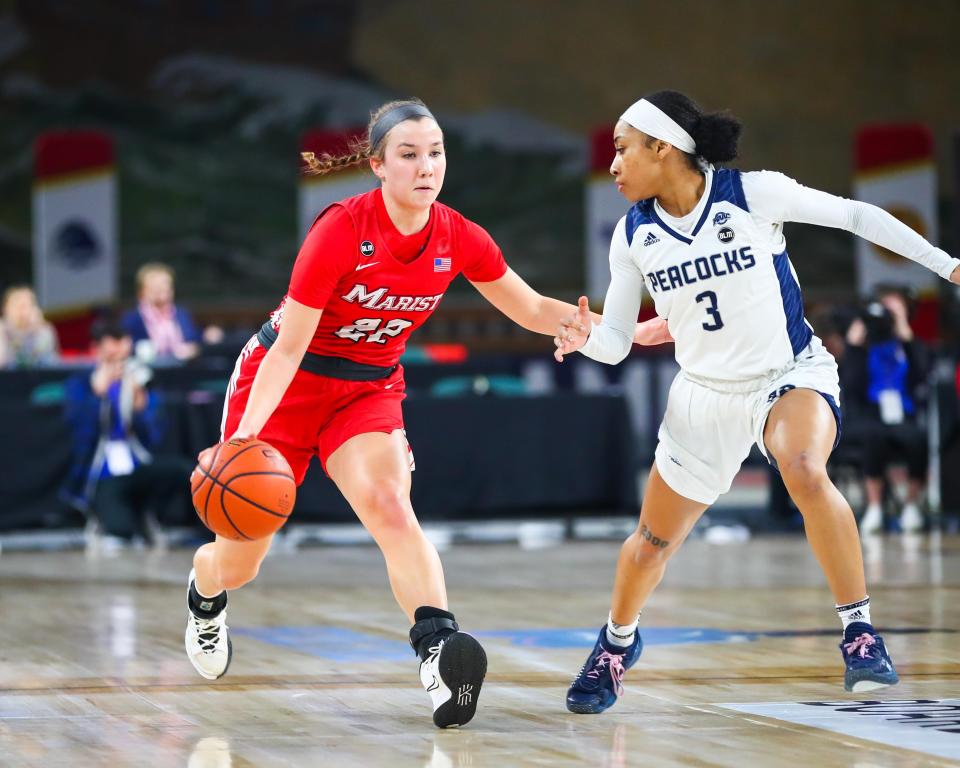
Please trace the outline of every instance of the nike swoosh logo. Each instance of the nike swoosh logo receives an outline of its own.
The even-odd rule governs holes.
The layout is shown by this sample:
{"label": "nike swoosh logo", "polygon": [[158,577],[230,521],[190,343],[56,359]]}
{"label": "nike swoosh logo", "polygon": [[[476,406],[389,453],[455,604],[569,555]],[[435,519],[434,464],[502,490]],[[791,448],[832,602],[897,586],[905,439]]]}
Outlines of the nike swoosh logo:
{"label": "nike swoosh logo", "polygon": [[438,678],[434,674],[433,681],[430,686],[426,688],[428,692],[439,688],[439,682]]}
{"label": "nike swoosh logo", "polygon": [[355,271],[359,271],[376,265],[378,264],[378,262],[374,262],[372,263],[362,264],[356,266]]}

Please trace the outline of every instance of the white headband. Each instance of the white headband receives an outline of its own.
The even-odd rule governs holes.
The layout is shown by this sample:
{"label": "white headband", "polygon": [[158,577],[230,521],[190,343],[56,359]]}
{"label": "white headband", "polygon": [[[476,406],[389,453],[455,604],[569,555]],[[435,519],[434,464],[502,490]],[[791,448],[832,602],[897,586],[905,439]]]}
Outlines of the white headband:
{"label": "white headband", "polygon": [[641,99],[630,106],[623,114],[620,119],[643,133],[666,142],[687,153],[696,154],[696,144],[692,137],[675,121],[651,102]]}

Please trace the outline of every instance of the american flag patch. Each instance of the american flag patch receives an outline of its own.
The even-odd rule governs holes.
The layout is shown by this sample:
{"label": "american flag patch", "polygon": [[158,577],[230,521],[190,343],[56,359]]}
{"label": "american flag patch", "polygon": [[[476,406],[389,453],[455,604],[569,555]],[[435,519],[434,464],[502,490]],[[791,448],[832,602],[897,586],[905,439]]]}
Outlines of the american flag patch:
{"label": "american flag patch", "polygon": [[451,271],[452,261],[451,257],[434,257],[434,272],[447,272]]}

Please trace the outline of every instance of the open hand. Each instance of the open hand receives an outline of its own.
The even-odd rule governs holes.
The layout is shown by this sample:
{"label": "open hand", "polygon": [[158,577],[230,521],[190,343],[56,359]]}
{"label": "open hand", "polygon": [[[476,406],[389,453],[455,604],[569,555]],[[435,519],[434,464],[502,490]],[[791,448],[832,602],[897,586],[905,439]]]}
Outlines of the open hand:
{"label": "open hand", "polygon": [[564,355],[570,354],[578,350],[585,344],[591,330],[592,324],[587,296],[580,296],[578,306],[574,315],[562,321],[557,335],[554,340],[556,347],[554,357],[558,362],[562,362]]}

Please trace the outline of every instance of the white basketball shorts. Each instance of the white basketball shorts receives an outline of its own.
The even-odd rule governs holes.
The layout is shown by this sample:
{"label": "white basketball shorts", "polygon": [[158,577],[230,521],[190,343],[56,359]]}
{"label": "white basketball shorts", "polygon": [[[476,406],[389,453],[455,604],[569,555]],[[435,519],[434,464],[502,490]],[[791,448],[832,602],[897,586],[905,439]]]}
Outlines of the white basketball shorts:
{"label": "white basketball shorts", "polygon": [[657,469],[666,483],[680,495],[707,505],[714,503],[720,495],[727,492],[753,444],[757,444],[764,456],[776,466],[763,444],[763,433],[768,414],[780,396],[795,388],[811,389],[821,394],[832,409],[837,422],[837,441],[840,435],[839,382],[836,361],[815,335],[810,342],[787,367],[763,377],[746,381],[726,381],[707,379],[679,371],[671,387],[665,415],[658,434],[659,441],[655,457]]}

